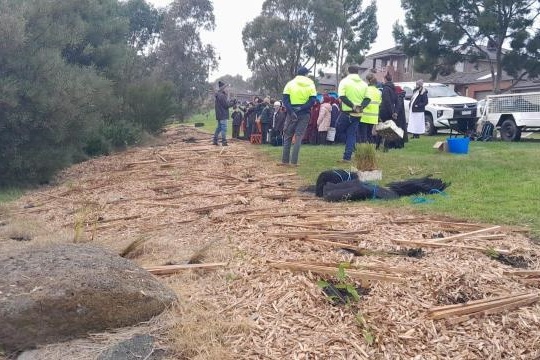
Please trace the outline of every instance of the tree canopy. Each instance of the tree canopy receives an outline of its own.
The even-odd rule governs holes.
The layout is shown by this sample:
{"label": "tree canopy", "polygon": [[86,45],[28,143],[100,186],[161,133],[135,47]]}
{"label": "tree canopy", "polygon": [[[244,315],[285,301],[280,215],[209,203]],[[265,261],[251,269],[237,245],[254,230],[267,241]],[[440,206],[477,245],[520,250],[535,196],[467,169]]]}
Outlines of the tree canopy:
{"label": "tree canopy", "polygon": [[175,0],[166,10],[159,10],[142,0],[86,0],[74,1],[52,0],[0,0],[0,185],[47,181],[57,171],[63,167],[91,156],[106,153],[117,147],[137,143],[143,132],[156,133],[173,114],[184,116],[206,91],[208,73],[215,60],[212,48],[203,44],[198,34],[200,29],[213,27],[213,6],[209,0]]}
{"label": "tree canopy", "polygon": [[[394,37],[408,55],[416,57],[415,65],[417,71],[430,72],[433,76],[452,72],[456,63],[465,61],[474,62],[483,59],[489,61],[494,91],[499,93],[503,70],[505,70],[517,80],[537,76],[540,70],[538,64],[540,40],[538,30],[534,31],[535,22],[540,11],[540,1],[535,0],[402,0],[402,6],[406,13],[406,29],[398,24],[394,28]],[[505,50],[506,46],[511,46],[511,50]]]}
{"label": "tree canopy", "polygon": [[362,62],[364,54],[376,38],[377,28],[375,0],[363,10],[361,0],[266,0],[263,4],[261,14],[243,28],[243,42],[247,55],[248,66],[253,71],[253,80],[256,86],[279,94],[288,80],[293,77],[298,66],[306,66],[316,74],[317,66],[335,64],[338,73],[344,62]]}

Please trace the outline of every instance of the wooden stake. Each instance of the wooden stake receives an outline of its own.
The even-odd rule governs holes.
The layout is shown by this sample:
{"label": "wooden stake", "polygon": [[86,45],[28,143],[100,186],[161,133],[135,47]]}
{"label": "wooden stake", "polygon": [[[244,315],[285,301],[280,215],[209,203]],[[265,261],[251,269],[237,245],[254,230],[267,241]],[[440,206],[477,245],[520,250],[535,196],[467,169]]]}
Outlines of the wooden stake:
{"label": "wooden stake", "polygon": [[524,294],[526,295],[513,296],[491,299],[485,302],[481,302],[473,304],[472,305],[467,303],[463,304],[460,306],[456,307],[452,304],[450,309],[446,310],[442,309],[435,311],[429,311],[430,318],[435,319],[441,319],[456,316],[466,315],[474,313],[479,312],[509,304],[522,300],[535,298],[538,299],[538,294]]}
{"label": "wooden stake", "polygon": [[[269,261],[271,267],[284,270],[299,271],[308,271],[325,274],[331,275],[335,275],[339,269],[335,267],[321,266],[308,264],[288,262],[279,262]],[[352,269],[346,269],[346,274],[353,278],[357,278],[363,280],[372,280],[394,282],[398,283],[403,281],[404,279],[397,277],[368,272],[361,271]]]}
{"label": "wooden stake", "polygon": [[528,298],[520,300],[498,306],[493,307],[486,310],[473,313],[455,318],[449,319],[447,322],[450,324],[457,324],[471,319],[477,317],[495,314],[508,310],[512,310],[524,306],[529,305],[533,303],[538,301],[539,297],[540,296],[536,295],[535,296]]}
{"label": "wooden stake", "polygon": [[434,242],[438,243],[442,243],[446,242],[460,238],[470,237],[470,236],[482,233],[495,231],[501,228],[500,226],[493,226],[493,227],[481,229],[475,231],[464,233],[454,235],[442,238],[431,240]]}
{"label": "wooden stake", "polygon": [[[449,244],[432,242],[424,241],[419,241],[397,240],[392,240],[392,242],[405,245],[411,246],[415,246],[437,248],[452,248],[470,250],[474,250],[484,252],[490,250],[489,248],[477,247],[473,246],[461,245]],[[508,250],[498,249],[491,249],[493,250],[501,254],[505,254],[506,255],[512,252]]]}
{"label": "wooden stake", "polygon": [[142,268],[155,275],[167,275],[176,273],[181,272],[187,270],[212,270],[217,269],[223,267],[227,265],[227,263],[208,263],[206,264],[192,264],[172,265],[145,267]]}

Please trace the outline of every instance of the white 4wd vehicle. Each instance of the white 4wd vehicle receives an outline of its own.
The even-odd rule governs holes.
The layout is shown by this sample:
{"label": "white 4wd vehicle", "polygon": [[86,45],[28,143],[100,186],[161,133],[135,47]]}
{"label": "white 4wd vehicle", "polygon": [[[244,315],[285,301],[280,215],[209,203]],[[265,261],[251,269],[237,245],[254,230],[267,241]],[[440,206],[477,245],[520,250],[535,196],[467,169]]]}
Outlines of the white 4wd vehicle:
{"label": "white 4wd vehicle", "polygon": [[[437,133],[437,129],[447,129],[451,127],[466,133],[469,130],[474,130],[478,118],[477,113],[477,100],[459,95],[446,85],[438,83],[423,83],[428,92],[428,104],[425,111],[426,134],[433,135]],[[394,84],[399,86],[406,92],[405,101],[405,109],[407,120],[409,116],[409,103],[415,87],[415,82],[398,82]]]}
{"label": "white 4wd vehicle", "polygon": [[482,113],[482,119],[490,122],[499,129],[500,133],[501,139],[507,141],[519,141],[523,131],[531,132],[536,131],[540,131],[540,92],[532,93],[522,93],[499,95],[490,95],[486,97]]}

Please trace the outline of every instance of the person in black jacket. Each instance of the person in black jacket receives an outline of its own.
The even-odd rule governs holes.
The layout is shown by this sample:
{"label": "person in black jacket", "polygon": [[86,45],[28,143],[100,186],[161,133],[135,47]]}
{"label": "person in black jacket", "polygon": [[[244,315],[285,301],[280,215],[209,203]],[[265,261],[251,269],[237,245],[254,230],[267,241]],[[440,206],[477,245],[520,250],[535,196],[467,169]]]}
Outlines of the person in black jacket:
{"label": "person in black jacket", "polygon": [[232,136],[233,139],[237,139],[240,138],[240,127],[242,122],[243,116],[243,115],[240,109],[235,105],[233,107],[233,111],[231,115],[233,121],[232,122],[233,127]]}
{"label": "person in black jacket", "polygon": [[427,90],[423,86],[423,80],[418,80],[416,83],[416,87],[413,92],[411,100],[409,104],[409,115],[408,132],[413,134],[413,138],[419,138],[421,134],[425,133],[425,120],[424,115],[425,111],[425,107],[428,103],[428,94]]}
{"label": "person in black jacket", "polygon": [[227,133],[227,124],[229,117],[229,108],[236,104],[236,100],[229,100],[228,95],[226,91],[228,85],[219,80],[218,85],[218,90],[215,96],[215,109],[216,119],[218,123],[214,134],[213,141],[213,145],[218,145],[218,137],[220,132],[222,136],[222,145],[227,147],[226,131]]}
{"label": "person in black jacket", "polygon": [[385,76],[385,82],[382,88],[382,99],[381,104],[379,110],[379,117],[383,122],[389,120],[397,121],[398,103],[398,97],[395,90],[395,86],[393,82],[392,75],[388,73]]}

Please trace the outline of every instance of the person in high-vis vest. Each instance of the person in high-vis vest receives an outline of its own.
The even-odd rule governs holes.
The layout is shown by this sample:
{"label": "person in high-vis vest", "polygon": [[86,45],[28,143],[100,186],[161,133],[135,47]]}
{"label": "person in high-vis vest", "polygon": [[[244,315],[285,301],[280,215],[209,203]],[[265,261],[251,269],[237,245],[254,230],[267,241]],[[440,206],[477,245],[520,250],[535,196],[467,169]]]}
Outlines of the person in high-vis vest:
{"label": "person in high-vis vest", "polygon": [[[297,71],[297,76],[286,84],[283,93],[283,104],[287,111],[287,116],[284,127],[282,163],[280,165],[288,165],[297,166],[300,147],[307,127],[310,119],[310,109],[315,104],[317,93],[314,82],[306,76],[310,71],[304,67],[300,67]],[[291,155],[291,146],[293,135],[296,139]]]}
{"label": "person in high-vis vest", "polygon": [[360,67],[357,65],[352,65],[348,67],[348,75],[339,83],[338,94],[341,101],[341,113],[337,121],[339,130],[346,133],[346,139],[345,150],[341,162],[350,162],[355,147],[358,128],[362,114],[363,108],[369,103],[370,99],[366,96],[367,84],[360,78],[359,73]]}
{"label": "person in high-vis vest", "polygon": [[373,73],[369,73],[366,77],[366,81],[369,83],[366,91],[366,98],[370,98],[370,102],[364,107],[360,121],[360,143],[372,143],[372,136],[373,126],[379,122],[379,108],[382,99],[382,95],[380,91],[377,87],[377,81]]}

